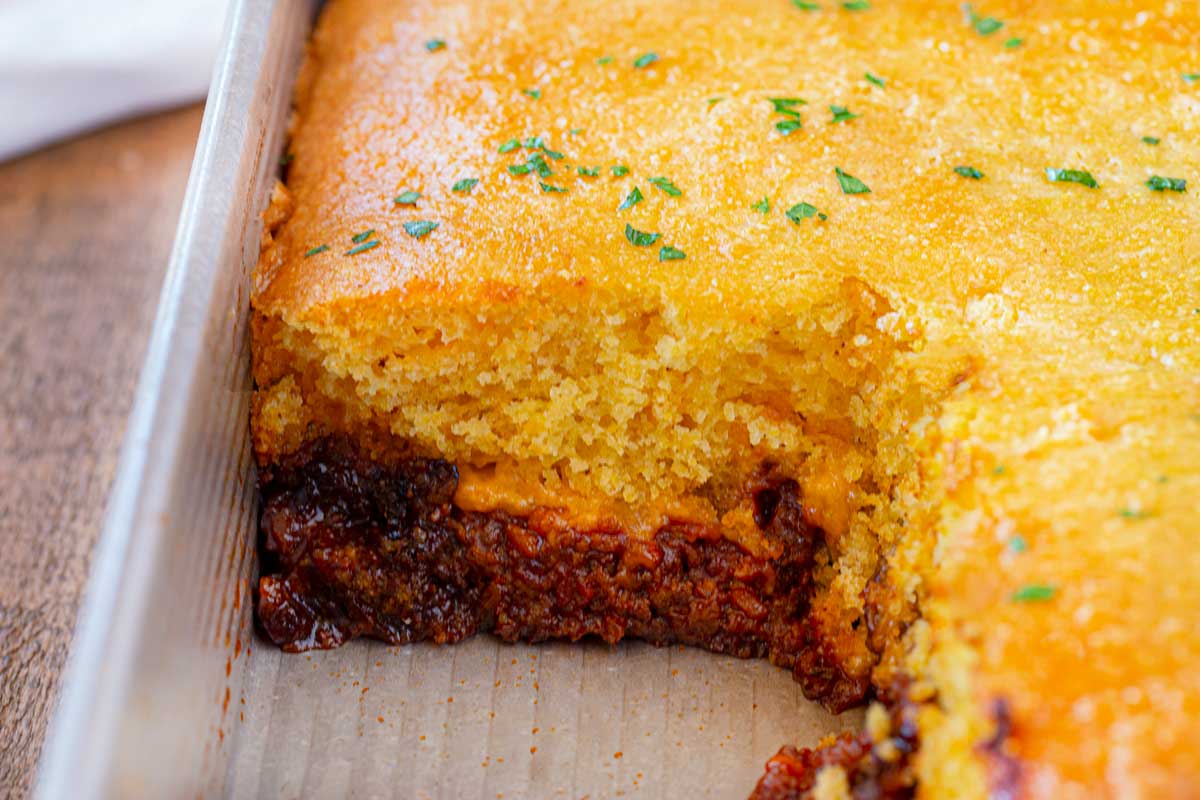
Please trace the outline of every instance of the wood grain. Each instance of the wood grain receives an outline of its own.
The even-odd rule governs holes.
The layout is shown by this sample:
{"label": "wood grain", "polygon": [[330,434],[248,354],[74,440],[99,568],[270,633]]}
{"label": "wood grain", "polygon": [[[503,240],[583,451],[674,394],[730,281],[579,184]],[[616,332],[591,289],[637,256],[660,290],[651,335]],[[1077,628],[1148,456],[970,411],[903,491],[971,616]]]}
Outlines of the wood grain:
{"label": "wood grain", "polygon": [[201,117],[198,105],[114,127],[0,166],[0,458],[0,797],[21,796],[29,790],[55,700],[94,544],[98,534],[177,221]]}

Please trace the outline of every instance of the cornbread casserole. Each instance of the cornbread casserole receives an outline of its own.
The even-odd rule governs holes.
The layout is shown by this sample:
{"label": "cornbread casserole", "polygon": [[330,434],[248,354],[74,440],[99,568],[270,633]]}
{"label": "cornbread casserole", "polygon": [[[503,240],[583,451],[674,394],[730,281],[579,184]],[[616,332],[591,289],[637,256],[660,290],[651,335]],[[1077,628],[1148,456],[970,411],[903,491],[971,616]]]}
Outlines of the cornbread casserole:
{"label": "cornbread casserole", "polygon": [[1200,11],[1192,1],[998,0],[976,8],[926,0],[333,0],[321,15],[298,83],[285,175],[272,200],[253,295],[254,444],[260,472],[266,559],[257,609],[264,632],[287,650],[336,646],[352,636],[452,642],[486,629],[507,640],[633,636],[770,659],[792,671],[807,695],[836,710],[873,700],[865,733],[772,758],[756,797],[1185,797],[1200,793],[1200,344],[1200,207],[1186,185],[1200,174]]}

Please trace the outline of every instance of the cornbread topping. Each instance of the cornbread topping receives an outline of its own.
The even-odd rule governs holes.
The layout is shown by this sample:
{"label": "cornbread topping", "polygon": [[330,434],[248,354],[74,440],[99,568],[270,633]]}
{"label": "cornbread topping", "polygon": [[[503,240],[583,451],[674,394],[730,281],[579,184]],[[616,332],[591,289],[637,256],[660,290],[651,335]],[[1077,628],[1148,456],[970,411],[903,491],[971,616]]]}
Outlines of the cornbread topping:
{"label": "cornbread topping", "polygon": [[[253,439],[264,496],[265,565],[258,612],[265,631],[287,649],[334,645],[353,635],[450,641],[482,629],[510,639],[638,636],[775,659],[831,708],[876,697],[892,721],[884,743],[864,735],[809,753],[786,750],[769,765],[759,796],[1189,797],[1200,778],[1200,638],[1190,632],[1200,607],[1200,547],[1194,546],[1200,479],[1200,213],[1190,186],[1200,172],[1199,14],[1185,3],[868,1],[784,0],[478,0],[467,7],[435,0],[335,0],[325,5],[297,85],[291,136],[253,284]],[[550,580],[576,587],[578,602],[552,614],[540,600]]]}

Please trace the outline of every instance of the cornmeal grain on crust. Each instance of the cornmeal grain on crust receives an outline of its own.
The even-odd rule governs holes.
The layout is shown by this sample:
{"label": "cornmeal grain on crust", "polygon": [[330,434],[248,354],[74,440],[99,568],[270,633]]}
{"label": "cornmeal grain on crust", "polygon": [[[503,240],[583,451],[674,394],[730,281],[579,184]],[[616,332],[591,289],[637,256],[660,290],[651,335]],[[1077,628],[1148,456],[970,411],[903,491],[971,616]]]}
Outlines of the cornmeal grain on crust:
{"label": "cornmeal grain on crust", "polygon": [[[508,564],[572,570],[604,548],[663,602],[637,612],[601,580],[578,579],[600,599],[571,621],[536,619],[514,637],[637,634],[698,641],[697,621],[671,615],[697,576],[671,566],[669,554],[696,548],[705,564],[732,547],[757,576],[796,564],[803,609],[775,612],[772,577],[722,582],[732,613],[705,612],[705,646],[758,655],[785,643],[831,698],[874,692],[905,720],[906,763],[884,762],[869,737],[820,756],[780,755],[771,768],[785,786],[814,786],[810,765],[837,765],[820,783],[887,780],[925,796],[1186,797],[1200,781],[1200,546],[1200,207],[1190,189],[1200,178],[1200,14],[1185,2],[993,2],[965,11],[956,2],[794,3],[783,0],[475,0],[334,0],[321,14],[298,85],[284,187],[276,193],[254,285],[254,447],[276,512],[266,538],[281,571],[267,577],[269,610],[293,647],[339,641],[332,631],[412,638],[379,608],[454,608],[468,630],[508,630],[494,610],[514,608]],[[341,510],[370,507],[311,531],[296,516],[331,451],[347,488]],[[430,551],[397,550],[382,530],[432,537]],[[477,603],[458,569],[480,570],[497,590]],[[337,535],[318,563],[297,542]],[[797,516],[779,533],[779,497],[793,498]],[[356,592],[376,605],[344,618]],[[372,563],[374,584],[354,579]]]}

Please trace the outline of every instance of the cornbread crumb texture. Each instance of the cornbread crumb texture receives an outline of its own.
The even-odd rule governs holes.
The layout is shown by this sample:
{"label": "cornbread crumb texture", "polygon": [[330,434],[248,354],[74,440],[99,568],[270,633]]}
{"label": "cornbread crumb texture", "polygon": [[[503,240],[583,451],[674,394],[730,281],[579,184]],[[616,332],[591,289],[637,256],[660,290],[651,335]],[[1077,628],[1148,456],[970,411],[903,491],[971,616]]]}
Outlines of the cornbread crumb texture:
{"label": "cornbread crumb texture", "polygon": [[[338,0],[323,12],[298,89],[286,191],[278,192],[255,281],[255,449],[268,463],[327,433],[347,433],[384,458],[397,443],[468,466],[462,500],[514,510],[531,496],[572,510],[581,521],[687,517],[722,525],[756,546],[738,490],[764,459],[799,478],[832,530],[841,590],[849,605],[887,558],[887,582],[908,602],[922,601],[927,624],[901,639],[914,676],[937,687],[922,715],[921,781],[928,796],[968,796],[987,788],[978,743],[991,735],[996,697],[1010,703],[1015,726],[1003,749],[1022,763],[1029,796],[1181,795],[1200,778],[1200,638],[1189,633],[1200,605],[1200,548],[1194,547],[1200,479],[1200,208],[1191,192],[1151,191],[1151,174],[1200,180],[1200,85],[1180,77],[1195,70],[1200,17],[1184,3],[996,2],[978,10],[1006,23],[1002,33],[984,36],[955,3],[897,2],[806,12],[785,0],[567,2],[563,0],[396,3]],[[1047,180],[1046,168],[1088,169],[1099,188]],[[863,181],[870,193],[844,194],[836,168]],[[822,213],[791,221],[783,212],[804,201]],[[416,237],[403,225],[427,219],[439,227]],[[846,106],[859,117],[834,123],[829,105]],[[662,237],[637,247],[625,228]],[[798,115],[801,126],[783,135],[775,125]],[[414,205],[393,202],[404,191],[421,192]],[[953,170],[966,164],[984,174],[976,181]],[[644,199],[617,211],[636,186]],[[660,261],[663,245],[687,257]]]}

